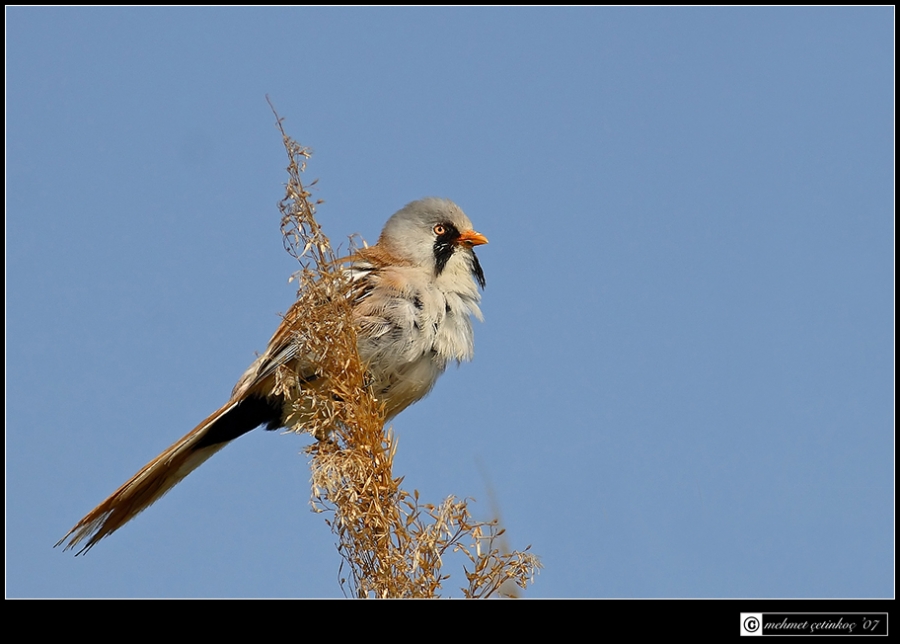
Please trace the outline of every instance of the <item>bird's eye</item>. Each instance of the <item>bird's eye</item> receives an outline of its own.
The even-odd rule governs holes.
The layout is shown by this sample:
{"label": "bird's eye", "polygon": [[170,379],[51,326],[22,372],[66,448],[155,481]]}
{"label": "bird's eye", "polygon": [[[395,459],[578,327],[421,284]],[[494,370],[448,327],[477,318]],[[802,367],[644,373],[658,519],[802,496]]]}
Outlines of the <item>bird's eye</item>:
{"label": "bird's eye", "polygon": [[442,224],[438,224],[434,226],[433,230],[436,235],[439,236],[443,235],[446,231],[446,227]]}

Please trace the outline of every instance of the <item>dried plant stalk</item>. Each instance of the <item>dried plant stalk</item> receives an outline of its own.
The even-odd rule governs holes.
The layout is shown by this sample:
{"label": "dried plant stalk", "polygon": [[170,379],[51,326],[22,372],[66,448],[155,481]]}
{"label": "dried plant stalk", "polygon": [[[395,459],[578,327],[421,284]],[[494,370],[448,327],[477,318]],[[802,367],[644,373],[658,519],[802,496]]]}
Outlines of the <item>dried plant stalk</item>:
{"label": "dried plant stalk", "polygon": [[352,285],[343,277],[342,264],[315,218],[315,207],[300,179],[310,152],[287,135],[277,119],[289,159],[286,197],[279,203],[285,247],[300,262],[298,298],[307,304],[300,309],[310,313],[292,321],[292,332],[301,355],[308,355],[317,367],[316,387],[304,386],[295,373],[283,368],[278,383],[292,410],[288,418],[289,430],[311,433],[319,440],[308,448],[312,477],[312,505],[314,510],[332,515],[326,520],[338,538],[338,549],[343,559],[341,583],[345,593],[361,597],[436,597],[449,576],[442,572],[443,557],[450,552],[461,552],[470,562],[465,571],[467,585],[461,589],[466,597],[484,597],[508,593],[500,586],[511,581],[523,589],[541,566],[537,557],[527,551],[507,553],[500,551],[498,538],[503,532],[495,522],[478,522],[471,517],[466,501],[450,497],[438,506],[419,503],[418,493],[405,492],[391,470],[397,442],[390,431],[384,429],[384,409],[367,385],[366,368],[359,358],[352,309]]}

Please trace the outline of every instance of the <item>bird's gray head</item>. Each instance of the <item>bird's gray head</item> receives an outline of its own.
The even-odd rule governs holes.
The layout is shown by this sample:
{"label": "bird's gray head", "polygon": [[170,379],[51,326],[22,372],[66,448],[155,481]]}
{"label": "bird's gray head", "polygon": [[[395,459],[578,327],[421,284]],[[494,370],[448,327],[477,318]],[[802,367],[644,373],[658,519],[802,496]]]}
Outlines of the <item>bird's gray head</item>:
{"label": "bird's gray head", "polygon": [[487,243],[487,238],[475,231],[470,220],[456,204],[447,199],[429,197],[408,204],[389,218],[380,236],[379,243],[392,253],[417,265],[434,264],[436,277],[440,275],[455,256],[467,263],[474,279],[484,288],[486,279],[472,247]]}

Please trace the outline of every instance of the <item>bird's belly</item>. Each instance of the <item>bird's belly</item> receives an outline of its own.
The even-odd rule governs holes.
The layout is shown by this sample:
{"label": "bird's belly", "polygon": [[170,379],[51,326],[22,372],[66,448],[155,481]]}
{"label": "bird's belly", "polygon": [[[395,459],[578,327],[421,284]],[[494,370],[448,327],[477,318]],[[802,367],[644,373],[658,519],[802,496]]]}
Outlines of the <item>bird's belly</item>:
{"label": "bird's belly", "polygon": [[410,405],[425,397],[430,391],[445,368],[445,363],[437,359],[434,353],[429,351],[415,360],[403,364],[397,365],[391,370],[378,373],[372,373],[372,389],[377,399],[385,404],[385,411],[386,421],[398,414]]}

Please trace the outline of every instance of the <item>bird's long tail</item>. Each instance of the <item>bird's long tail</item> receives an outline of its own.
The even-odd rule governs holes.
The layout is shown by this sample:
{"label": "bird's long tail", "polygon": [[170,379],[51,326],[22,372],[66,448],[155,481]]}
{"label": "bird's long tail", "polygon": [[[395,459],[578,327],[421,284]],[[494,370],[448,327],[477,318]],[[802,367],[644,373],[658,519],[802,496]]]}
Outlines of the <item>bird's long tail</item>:
{"label": "bird's long tail", "polygon": [[253,396],[231,401],[208,417],[195,428],[142,468],[130,479],[77,523],[55,546],[61,545],[68,540],[65,550],[81,545],[78,555],[84,553],[105,537],[111,534],[157,500],[230,441],[262,424],[273,430],[281,425],[282,404],[280,399]]}

